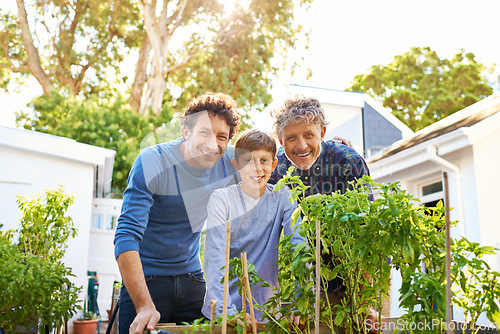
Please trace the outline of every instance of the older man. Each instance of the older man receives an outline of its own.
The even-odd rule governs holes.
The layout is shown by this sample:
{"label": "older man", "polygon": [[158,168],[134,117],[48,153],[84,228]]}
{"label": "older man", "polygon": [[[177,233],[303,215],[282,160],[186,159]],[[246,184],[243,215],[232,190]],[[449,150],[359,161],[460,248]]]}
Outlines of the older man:
{"label": "older man", "polygon": [[[278,154],[278,163],[269,182],[274,184],[285,175],[290,166],[295,166],[294,174],[299,176],[303,183],[309,187],[306,191],[306,195],[319,194],[327,194],[338,191],[345,192],[349,186],[348,182],[353,181],[365,175],[369,175],[369,170],[363,158],[352,148],[332,140],[324,141],[327,123],[322,107],[317,99],[300,96],[296,96],[286,100],[283,106],[274,112],[275,122],[274,126],[276,134],[283,149]],[[329,298],[338,303],[344,288],[341,279],[337,279],[329,283],[328,291],[330,292]],[[377,316],[372,308],[369,317],[369,321],[376,322]]]}
{"label": "older man", "polygon": [[230,140],[239,130],[240,118],[236,111],[236,102],[230,96],[220,93],[206,93],[192,100],[182,118],[182,138],[146,148],[140,153],[131,169],[115,236],[115,253],[124,284],[120,295],[119,334],[140,333],[146,328],[152,331],[158,322],[190,322],[202,316],[201,309],[205,292],[205,285],[199,257],[199,241],[201,228],[205,220],[208,199],[214,189],[225,187],[236,173],[231,162],[234,153],[226,149]]}
{"label": "older man", "polygon": [[343,192],[348,188],[348,182],[369,174],[368,168],[362,157],[352,148],[332,140],[324,141],[327,123],[325,119],[324,112],[317,99],[296,96],[285,101],[284,105],[274,112],[275,120],[274,126],[276,134],[283,149],[278,154],[278,164],[269,182],[275,183],[285,175],[290,166],[296,166],[295,174],[300,176],[303,183],[309,187],[306,195],[321,193],[326,194],[339,190]]}

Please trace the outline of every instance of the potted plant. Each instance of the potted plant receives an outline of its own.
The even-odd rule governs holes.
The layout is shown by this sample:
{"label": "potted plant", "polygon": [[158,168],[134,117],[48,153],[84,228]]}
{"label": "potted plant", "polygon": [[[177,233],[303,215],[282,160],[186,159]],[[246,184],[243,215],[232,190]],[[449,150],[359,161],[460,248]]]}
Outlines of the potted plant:
{"label": "potted plant", "polygon": [[[67,239],[76,235],[71,218],[66,215],[66,211],[73,200],[70,196],[66,196],[61,188],[53,190],[46,190],[44,195],[31,198],[19,196],[17,201],[22,214],[20,226],[17,230],[0,231],[0,285],[2,289],[0,296],[0,329],[10,332],[40,324],[48,329],[58,328],[74,314],[78,308],[78,292],[80,288],[76,287],[68,278],[73,276],[71,268],[65,266],[61,261],[64,254]],[[14,242],[16,233],[19,238],[19,242]]]}
{"label": "potted plant", "polygon": [[95,299],[98,295],[95,295],[95,284],[97,277],[96,272],[88,271],[89,278],[88,283],[88,292],[85,298],[82,314],[75,320],[73,322],[73,327],[75,334],[96,334],[99,329],[99,315],[98,310]]}
{"label": "potted plant", "polygon": [[73,328],[75,334],[96,334],[98,326],[98,318],[96,314],[92,312],[85,310],[80,317],[73,321]]}

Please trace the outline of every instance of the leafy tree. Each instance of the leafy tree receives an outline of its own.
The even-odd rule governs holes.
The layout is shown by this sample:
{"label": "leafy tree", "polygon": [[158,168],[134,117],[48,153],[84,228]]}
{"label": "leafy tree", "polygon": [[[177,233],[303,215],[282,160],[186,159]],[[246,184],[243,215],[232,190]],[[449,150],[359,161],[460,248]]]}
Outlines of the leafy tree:
{"label": "leafy tree", "polygon": [[[141,147],[141,141],[152,131],[161,125],[161,120],[166,122],[171,119],[170,111],[166,110],[159,118],[154,115],[142,115],[129,108],[123,98],[118,97],[113,101],[93,96],[87,99],[83,99],[76,97],[66,98],[54,92],[51,97],[43,95],[31,101],[33,108],[38,111],[36,116],[21,113],[17,118],[18,124],[22,125],[27,129],[40,131],[59,136],[70,137],[80,142],[115,150],[116,154],[114,163],[112,191],[115,196],[121,196],[126,186],[129,171]],[[177,130],[177,136],[181,133]]]}
{"label": "leafy tree", "polygon": [[203,91],[222,90],[233,95],[241,106],[253,106],[263,109],[271,100],[267,90],[272,75],[281,64],[272,64],[271,59],[280,52],[284,55],[301,35],[302,28],[293,24],[294,8],[305,5],[311,0],[285,0],[281,1],[249,0],[246,7],[235,1],[235,11],[226,13],[222,4],[216,0],[179,0],[175,1],[159,0],[119,0],[115,1],[83,0],[60,1],[56,0],[17,0],[18,16],[0,12],[0,85],[5,86],[12,78],[12,73],[35,76],[47,96],[51,96],[53,90],[64,93],[87,96],[107,90],[110,85],[116,87],[128,82],[128,71],[134,68],[120,68],[126,54],[138,54],[133,82],[129,87],[130,91],[129,102],[131,108],[145,114],[150,106],[158,116],[162,111],[165,102],[176,111],[181,111],[189,97]]}
{"label": "leafy tree", "polygon": [[[293,21],[294,10],[301,6],[306,6],[311,0],[287,0],[279,2],[256,0],[245,2],[246,6],[235,1],[234,11],[226,13],[219,0],[184,0],[172,1],[150,0],[139,1],[133,0],[102,1],[96,0],[17,0],[18,15],[0,12],[0,87],[5,89],[11,80],[33,75],[43,88],[44,95],[31,103],[34,113],[18,115],[18,123],[26,128],[72,138],[78,141],[116,150],[113,180],[113,190],[121,193],[125,186],[129,169],[139,149],[141,140],[158,125],[168,122],[176,112],[182,112],[191,98],[205,91],[223,91],[233,96],[239,104],[241,113],[248,120],[244,110],[253,108],[262,110],[272,100],[268,90],[273,76],[283,64],[275,59],[286,59],[287,50],[294,47],[296,41],[308,36]],[[137,55],[135,66],[124,66],[125,55]]]}
{"label": "leafy tree", "polygon": [[[65,1],[49,0],[33,0],[29,1],[17,0],[18,16],[4,12],[0,21],[0,62],[3,68],[16,73],[35,76],[46,95],[50,96],[53,89],[60,90],[64,87],[71,94],[89,94],[105,87],[105,76],[109,70],[119,71],[118,67],[129,48],[138,43],[140,32],[135,29],[127,29],[139,23],[140,17],[137,6],[133,1],[123,0],[114,1],[84,0]],[[4,69],[2,81],[8,82],[8,74]]]}
{"label": "leafy tree", "polygon": [[467,53],[463,50],[455,55],[450,59],[440,59],[435,51],[428,48],[412,47],[409,52],[395,56],[393,61],[386,65],[375,65],[370,68],[367,74],[356,75],[351,86],[348,90],[362,91],[367,93],[393,110],[394,115],[415,131],[419,130],[472,104],[492,94],[492,89],[484,75],[485,68],[482,63],[477,62],[473,53]]}

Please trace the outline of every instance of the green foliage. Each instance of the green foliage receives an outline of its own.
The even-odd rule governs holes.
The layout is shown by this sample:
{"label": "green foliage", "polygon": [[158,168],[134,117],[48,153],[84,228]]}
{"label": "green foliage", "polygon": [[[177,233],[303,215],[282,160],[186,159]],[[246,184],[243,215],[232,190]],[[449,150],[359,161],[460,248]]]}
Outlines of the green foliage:
{"label": "green foliage", "polygon": [[[294,23],[294,14],[298,7],[306,7],[311,0],[292,0],[280,1],[252,0],[243,6],[237,1],[233,13],[225,13],[223,5],[217,0],[173,1],[143,1],[164,10],[161,24],[155,27],[165,40],[172,40],[165,55],[166,83],[164,103],[177,112],[181,111],[192,97],[207,91],[222,91],[232,95],[241,107],[262,109],[272,101],[268,89],[277,70],[283,67],[290,49],[294,48],[297,40],[307,40],[301,25]],[[134,79],[133,87],[143,94],[145,90],[142,81],[154,84],[149,80],[152,64],[138,60],[135,66],[123,66],[126,55],[138,53],[142,45],[146,46],[144,59],[151,59],[154,49],[146,34],[143,9],[140,2],[133,0],[103,1],[95,0],[69,2],[52,0],[46,1],[29,1],[21,0],[17,3],[26,7],[31,30],[31,34],[36,42],[39,59],[28,59],[27,48],[21,39],[21,28],[15,15],[0,12],[0,66],[0,84],[3,88],[15,72],[31,76],[33,70],[28,61],[39,64],[51,81],[50,87],[44,87],[45,91],[54,90],[87,97],[127,86],[134,69],[150,68]]]}
{"label": "green foliage", "polygon": [[464,320],[469,326],[473,332],[479,330],[480,326],[475,325],[480,313],[486,312],[488,319],[500,329],[500,312],[499,308],[500,290],[500,273],[493,271],[487,263],[481,258],[487,254],[495,254],[495,247],[481,246],[477,243],[469,241],[463,237],[461,239],[452,243],[453,264],[451,269],[452,279],[454,283],[452,299],[453,303],[459,307],[464,311],[465,318]]}
{"label": "green foliage", "polygon": [[70,237],[74,238],[78,232],[73,226],[72,219],[66,215],[66,210],[73,202],[73,197],[65,196],[62,189],[58,189],[47,191],[44,196],[37,196],[30,198],[23,196],[18,196],[17,202],[19,208],[23,214],[20,222],[19,235],[21,251],[54,262],[61,260],[67,247],[66,242]]}
{"label": "green foliage", "polygon": [[13,244],[14,230],[0,231],[0,284],[3,292],[0,296],[0,327],[9,332],[20,326],[28,326],[40,318],[43,325],[48,325],[50,329],[59,322],[70,319],[78,308],[78,292],[80,288],[76,287],[69,279],[73,275],[71,270],[60,261],[64,254],[66,241],[77,234],[70,217],[66,216],[66,212],[73,199],[63,193],[63,189],[59,188],[54,190],[46,190],[44,196],[36,196],[30,199],[20,196],[18,200],[19,208],[23,214],[20,227],[18,231],[20,244]]}
{"label": "green foliage", "polygon": [[462,50],[450,59],[440,59],[435,51],[428,48],[412,47],[409,52],[395,56],[393,61],[386,65],[375,65],[370,68],[367,74],[356,75],[349,90],[361,91],[367,93],[393,110],[393,114],[413,130],[417,131],[470,105],[490,95],[493,91],[485,77],[485,68],[482,63],[477,62],[473,53],[468,53]]}
{"label": "green foliage", "polygon": [[[235,281],[239,293],[242,294],[242,285],[243,271],[242,262],[241,258],[235,257],[229,260],[230,267],[228,280],[231,281],[236,277],[239,279]],[[262,287],[270,287],[269,283],[260,278],[257,273],[255,266],[251,263],[247,262],[248,279],[251,286],[254,286],[258,284]],[[219,283],[224,284],[224,276]],[[220,269],[222,270],[226,267],[224,266]]]}
{"label": "green foliage", "polygon": [[[320,320],[333,330],[335,325],[344,327],[347,333],[367,333],[370,326],[364,326],[371,305],[380,311],[383,299],[388,297],[391,267],[398,269],[402,277],[399,305],[405,312],[397,326],[407,324],[403,331],[410,333],[444,333],[446,329],[445,224],[443,203],[439,202],[434,209],[417,205],[418,200],[403,190],[397,182],[383,184],[375,183],[367,176],[357,180],[345,193],[318,194],[304,197],[306,188],[290,167],[284,179],[280,180],[275,188],[279,189],[286,185],[290,186],[292,201],[297,200],[299,204],[292,216],[293,221],[298,224],[298,232],[308,240],[293,247],[290,236],[282,236],[279,245],[279,290],[261,307],[264,317],[268,319],[267,328],[271,333],[300,333],[309,331],[314,321],[315,287],[316,222],[320,221],[321,259],[321,289],[326,293],[326,283],[336,278],[341,278],[346,290],[340,305],[330,305],[328,299],[320,299]],[[465,311],[465,322],[476,332],[479,328],[476,323],[480,314],[485,312],[489,320],[498,326],[500,319],[500,273],[493,271],[481,257],[495,252],[494,247],[485,247],[464,238],[451,241],[451,265],[452,303]],[[240,260],[236,258],[231,260],[233,275],[241,276]],[[300,316],[299,325],[295,325],[291,320],[293,316]],[[368,200],[373,191],[379,196],[373,201]]]}
{"label": "green foliage", "polygon": [[[138,46],[145,32],[140,28],[142,21],[137,1],[119,0],[111,2],[96,0],[66,2],[54,0],[36,0],[18,2],[27,8],[28,21],[35,23],[30,25],[31,33],[37,41],[37,48],[41,59],[29,59],[33,62],[40,62],[42,68],[48,75],[52,83],[52,88],[58,91],[66,90],[74,94],[82,93],[87,96],[106,89],[109,85],[107,78],[109,74],[114,73],[114,77],[119,81],[124,79],[120,72],[120,65],[132,47]],[[11,72],[29,74],[31,69],[28,65],[28,58],[25,45],[21,40],[21,28],[16,17],[10,14],[1,13],[0,28],[0,62],[4,63]]]}
{"label": "green foliage", "polygon": [[14,15],[7,13],[2,13],[0,9],[0,45],[3,47],[0,47],[0,88],[7,90],[8,84],[13,77],[9,68],[11,65],[18,66],[26,56],[25,52],[22,45],[21,34],[18,25],[17,19]]}
{"label": "green foliage", "polygon": [[[71,138],[81,142],[116,150],[113,180],[113,192],[120,195],[125,188],[128,172],[139,150],[141,140],[160,124],[168,122],[173,114],[183,112],[186,105],[193,97],[208,91],[221,91],[232,95],[238,103],[245,122],[243,129],[252,123],[247,114],[250,109],[263,110],[271,101],[269,88],[277,70],[283,67],[286,56],[297,40],[306,40],[307,36],[299,25],[293,22],[296,7],[306,7],[310,0],[289,0],[277,2],[262,0],[248,1],[248,8],[244,8],[237,2],[234,13],[224,14],[224,8],[218,0],[177,2],[165,1],[168,6],[166,24],[158,28],[166,39],[177,41],[170,44],[165,59],[166,72],[162,114],[157,117],[136,114],[147,84],[155,84],[149,77],[154,66],[147,62],[154,51],[145,30],[141,3],[133,0],[103,1],[94,0],[69,2],[51,0],[47,1],[36,0],[31,2],[20,0],[17,5],[26,6],[31,30],[31,34],[35,37],[39,59],[28,59],[27,47],[21,38],[21,28],[17,16],[0,11],[0,88],[5,88],[14,75],[30,76],[33,70],[27,63],[37,64],[49,78],[50,85],[40,82],[49,98],[42,96],[31,102],[35,115],[21,114],[17,123],[26,128]],[[140,53],[146,50],[134,66],[124,66],[125,55]],[[127,108],[116,92],[128,89],[132,96],[126,98],[133,107]],[[136,69],[138,74],[130,88],[130,78]]]}
{"label": "green foliage", "polygon": [[[422,322],[445,324],[445,236],[444,208],[441,202],[434,208],[426,208],[415,204],[418,200],[401,189],[398,183],[376,184],[367,175],[356,181],[346,193],[318,194],[303,198],[305,187],[290,169],[287,174],[278,184],[277,189],[285,184],[291,186],[292,198],[299,201],[299,206],[293,216],[295,221],[302,216],[298,232],[309,240],[307,245],[301,244],[293,248],[288,237],[283,237],[280,243],[279,272],[280,291],[265,304],[271,315],[269,325],[273,332],[282,332],[290,327],[290,314],[299,315],[303,324],[310,325],[313,320],[315,296],[313,292],[315,266],[308,265],[315,262],[316,220],[321,222],[321,279],[324,289],[325,283],[337,277],[341,277],[346,288],[345,297],[341,305],[328,305],[328,300],[321,300],[320,319],[331,328],[335,325],[345,326],[348,332],[355,331],[366,332],[365,322],[369,304],[379,310],[389,291],[391,265],[400,270],[403,279],[400,291],[400,306],[407,311],[402,318],[414,324]],[[454,291],[453,302],[466,310],[466,320],[472,328],[480,313],[485,312],[492,322],[498,323],[500,291],[499,273],[492,271],[481,257],[494,251],[491,247],[482,247],[463,239],[452,244],[452,282]],[[380,195],[373,202],[368,200],[372,190]],[[292,303],[292,307],[283,307],[283,302]],[[427,332],[416,327],[415,332]],[[432,328],[432,334],[440,331],[436,328]]]}
{"label": "green foliage", "polygon": [[[204,29],[200,34],[192,35],[190,40],[186,44],[189,50],[196,50],[186,66],[170,74],[167,79],[167,86],[181,88],[183,92],[176,103],[182,107],[192,98],[208,90],[213,91],[221,91],[233,96],[244,110],[254,109],[263,110],[271,101],[271,96],[268,90],[279,69],[283,68],[287,53],[296,43],[298,39],[307,40],[307,35],[302,31],[302,27],[294,23],[294,12],[301,6],[306,6],[309,1],[283,1],[251,0],[248,4],[248,9],[242,8],[240,2],[235,1],[235,11],[227,16],[222,14],[219,9],[209,14],[210,19],[201,24],[197,21],[197,30]],[[171,67],[181,56],[169,58]],[[171,100],[171,95],[167,92],[165,101]],[[243,115],[247,123],[251,121],[245,113]]]}
{"label": "green foliage", "polygon": [[126,186],[129,171],[141,147],[141,141],[153,130],[164,122],[168,122],[171,118],[171,110],[165,109],[161,116],[144,116],[129,108],[119,95],[114,101],[101,99],[96,96],[85,99],[74,97],[66,98],[54,92],[53,97],[42,96],[33,100],[32,105],[36,113],[32,115],[23,113],[17,116],[17,123],[27,129],[34,130],[65,137],[69,137],[79,142],[110,149],[117,151],[114,162],[112,191],[117,198],[122,194]]}

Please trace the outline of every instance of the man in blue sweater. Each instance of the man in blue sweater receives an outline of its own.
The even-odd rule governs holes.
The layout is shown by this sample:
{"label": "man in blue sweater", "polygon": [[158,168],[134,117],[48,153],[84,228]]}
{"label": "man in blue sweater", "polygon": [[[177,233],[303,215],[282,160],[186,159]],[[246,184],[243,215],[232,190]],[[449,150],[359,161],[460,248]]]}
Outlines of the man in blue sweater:
{"label": "man in blue sweater", "polygon": [[131,169],[115,236],[115,254],[124,283],[120,297],[119,328],[120,334],[133,333],[142,333],[144,329],[153,330],[157,323],[175,323],[190,322],[202,316],[201,309],[206,288],[199,257],[199,235],[206,217],[207,201],[214,190],[225,186],[232,181],[236,172],[231,162],[233,152],[226,149],[230,139],[239,131],[240,117],[236,110],[236,102],[230,96],[220,93],[206,93],[192,100],[181,118],[182,138],[146,148],[138,156]]}

